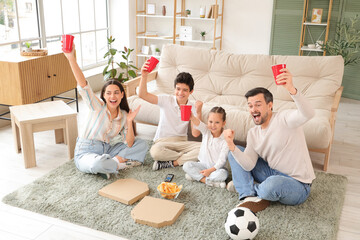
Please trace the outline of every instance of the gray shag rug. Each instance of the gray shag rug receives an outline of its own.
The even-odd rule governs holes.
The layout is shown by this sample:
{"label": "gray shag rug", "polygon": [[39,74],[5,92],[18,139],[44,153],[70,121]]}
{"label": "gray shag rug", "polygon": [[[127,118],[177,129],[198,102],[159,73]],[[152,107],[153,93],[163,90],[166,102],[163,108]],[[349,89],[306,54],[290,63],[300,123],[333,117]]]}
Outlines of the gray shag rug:
{"label": "gray shag rug", "polygon": [[[148,153],[144,165],[123,171],[117,176],[113,176],[108,180],[104,180],[100,176],[82,173],[77,170],[72,160],[68,162],[35,181],[4,197],[3,202],[7,204],[56,218],[129,239],[229,239],[224,229],[224,223],[228,212],[238,204],[238,195],[223,189],[209,187],[201,183],[187,181],[181,167],[156,171],[151,170],[153,161]],[[343,205],[347,181],[346,177],[322,172],[316,172],[316,179],[313,183],[309,199],[304,204],[297,206],[285,206],[278,203],[273,203],[265,210],[257,214],[260,222],[260,230],[255,239],[336,239],[341,211]],[[160,198],[156,188],[169,172],[175,175],[173,182],[184,186],[176,202],[185,203],[185,210],[173,225],[160,228],[155,228],[135,223],[131,216],[130,212],[137,203],[129,206],[98,195],[98,190],[120,178],[134,178],[148,183],[150,190],[150,196]]]}

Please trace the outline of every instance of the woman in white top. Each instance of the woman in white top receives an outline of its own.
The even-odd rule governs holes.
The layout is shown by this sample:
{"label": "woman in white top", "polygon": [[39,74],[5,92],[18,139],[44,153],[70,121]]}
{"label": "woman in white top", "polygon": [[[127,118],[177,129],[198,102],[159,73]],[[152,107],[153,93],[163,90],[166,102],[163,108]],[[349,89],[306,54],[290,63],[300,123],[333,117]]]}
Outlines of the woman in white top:
{"label": "woman in white top", "polygon": [[76,143],[74,160],[77,168],[81,171],[86,173],[99,174],[106,179],[110,178],[110,173],[117,173],[118,170],[142,164],[149,146],[144,140],[139,139],[135,139],[135,132],[133,126],[133,121],[139,110],[140,106],[134,111],[130,111],[124,90],[120,82],[114,79],[107,81],[103,86],[99,99],[92,91],[76,61],[75,54],[75,45],[70,53],[64,53],[68,60],[77,82],[79,92],[88,108],[89,112],[86,122],[82,125],[82,129]]}
{"label": "woman in white top", "polygon": [[202,133],[202,142],[198,158],[200,162],[187,162],[183,165],[183,169],[186,173],[185,177],[189,180],[196,180],[211,186],[225,188],[226,186],[225,180],[228,178],[228,172],[225,166],[229,149],[222,133],[226,122],[226,111],[221,107],[215,107],[211,109],[208,117],[207,126],[192,114],[190,119],[195,127]]}

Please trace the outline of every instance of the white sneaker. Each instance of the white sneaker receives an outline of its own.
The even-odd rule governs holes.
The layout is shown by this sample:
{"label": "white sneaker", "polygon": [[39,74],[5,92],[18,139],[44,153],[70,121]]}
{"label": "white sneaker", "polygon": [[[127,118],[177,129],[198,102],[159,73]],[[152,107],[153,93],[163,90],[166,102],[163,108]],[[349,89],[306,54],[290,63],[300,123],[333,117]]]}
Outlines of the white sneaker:
{"label": "white sneaker", "polygon": [[239,203],[236,207],[244,207],[250,209],[252,212],[256,213],[263,210],[269,206],[270,205],[270,201],[262,199],[256,196],[251,196],[247,197]]}
{"label": "white sneaker", "polygon": [[206,184],[213,187],[217,187],[222,188],[224,189],[226,187],[226,183],[224,182],[213,182]]}
{"label": "white sneaker", "polygon": [[235,185],[234,187],[233,181],[230,181],[227,185],[226,187],[228,191],[232,192],[236,192]]}
{"label": "white sneaker", "polygon": [[190,175],[186,173],[185,176],[186,179],[190,181],[194,181],[194,180]]}

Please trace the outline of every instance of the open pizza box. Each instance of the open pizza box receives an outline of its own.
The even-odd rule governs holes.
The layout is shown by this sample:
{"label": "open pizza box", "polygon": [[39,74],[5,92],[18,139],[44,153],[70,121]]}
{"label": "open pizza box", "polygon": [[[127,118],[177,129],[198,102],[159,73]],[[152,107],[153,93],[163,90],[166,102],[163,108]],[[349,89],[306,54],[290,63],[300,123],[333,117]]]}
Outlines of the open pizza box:
{"label": "open pizza box", "polygon": [[165,226],[172,225],[177,219],[184,210],[184,204],[176,202],[169,200],[162,199],[146,196],[135,206],[131,212],[132,217],[136,223],[144,224],[153,227],[159,228]]}
{"label": "open pizza box", "polygon": [[120,179],[106,186],[99,190],[99,195],[115,200],[128,205],[131,205],[145,196],[149,194],[150,191],[147,183],[142,182],[135,179],[130,178],[128,179]]}

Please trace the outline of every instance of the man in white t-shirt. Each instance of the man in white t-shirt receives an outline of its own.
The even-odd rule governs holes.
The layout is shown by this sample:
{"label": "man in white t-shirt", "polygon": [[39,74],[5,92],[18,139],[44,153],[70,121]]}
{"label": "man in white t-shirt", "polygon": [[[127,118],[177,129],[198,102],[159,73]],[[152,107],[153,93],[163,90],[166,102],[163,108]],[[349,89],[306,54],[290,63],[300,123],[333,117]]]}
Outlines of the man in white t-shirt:
{"label": "man in white t-shirt", "polygon": [[233,141],[234,137],[234,131],[230,129],[225,130],[223,133],[228,144],[230,151],[228,158],[232,171],[233,181],[228,184],[228,190],[238,192],[241,201],[238,206],[250,208],[253,212],[258,212],[268,207],[271,201],[277,201],[283,204],[290,205],[295,205],[303,203],[309,196],[311,184],[315,177],[302,126],[314,116],[314,111],[307,99],[293,86],[292,76],[287,69],[283,69],[281,74],[277,78],[277,82],[283,86],[289,93],[296,105],[297,109],[290,109],[277,112],[272,112],[273,102],[273,96],[267,89],[259,87],[248,91],[245,96],[247,100],[250,113],[256,126],[249,130],[247,137],[247,144],[245,149],[240,146],[236,147]]}
{"label": "man in white t-shirt", "polygon": [[[188,141],[187,137],[189,121],[182,121],[181,118],[180,105],[186,104],[192,106],[192,113],[199,118],[201,117],[201,112],[202,102],[198,101],[197,100],[195,108],[194,103],[188,100],[189,96],[193,92],[194,82],[191,74],[183,72],[178,74],[174,82],[175,91],[173,95],[159,95],[159,96],[152,94],[147,91],[147,77],[149,73],[147,70],[148,65],[148,61],[144,63],[141,69],[141,78],[139,88],[139,97],[152,104],[157,104],[160,108],[160,119],[154,139],[154,143],[150,150],[150,154],[155,161],[153,166],[153,170],[178,166],[182,166],[186,161],[197,161],[197,157],[199,153],[201,142]],[[200,131],[192,127],[192,135],[197,138],[200,134]]]}

